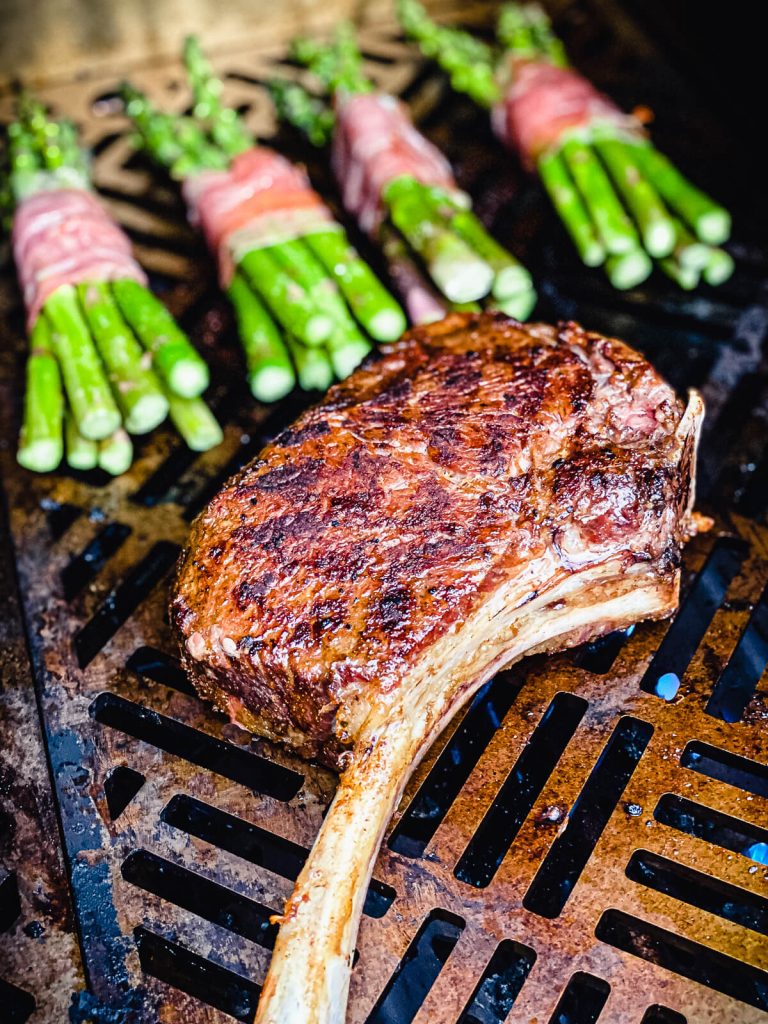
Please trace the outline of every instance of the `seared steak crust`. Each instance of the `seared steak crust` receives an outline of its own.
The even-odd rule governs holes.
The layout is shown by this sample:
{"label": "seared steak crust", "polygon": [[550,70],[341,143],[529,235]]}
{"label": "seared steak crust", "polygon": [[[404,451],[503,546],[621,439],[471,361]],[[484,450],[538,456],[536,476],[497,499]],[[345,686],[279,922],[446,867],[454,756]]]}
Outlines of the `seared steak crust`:
{"label": "seared steak crust", "polygon": [[692,452],[683,452],[679,430],[684,407],[646,361],[624,343],[587,332],[575,324],[525,326],[498,314],[454,314],[438,324],[414,329],[333,389],[227,484],[196,521],[176,579],[173,614],[186,666],[201,692],[252,729],[284,740],[304,753],[338,765],[373,701],[392,692],[435,642],[469,616],[489,593],[546,555],[550,571],[533,582],[522,601],[535,599],[563,577],[590,564],[617,559],[628,568],[644,562],[649,572],[676,580],[680,547],[688,527]]}

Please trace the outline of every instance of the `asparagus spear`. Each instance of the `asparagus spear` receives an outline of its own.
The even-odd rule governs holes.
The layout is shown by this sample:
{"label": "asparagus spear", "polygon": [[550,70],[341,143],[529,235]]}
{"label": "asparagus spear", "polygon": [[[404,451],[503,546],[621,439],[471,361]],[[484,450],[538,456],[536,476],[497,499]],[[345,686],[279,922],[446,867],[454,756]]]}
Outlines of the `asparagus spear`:
{"label": "asparagus spear", "polygon": [[446,312],[442,298],[432,286],[426,281],[411,255],[404,241],[391,224],[384,222],[380,232],[382,248],[393,282],[404,303],[413,324],[424,324],[440,320]]}
{"label": "asparagus spear", "polygon": [[731,220],[729,213],[686,179],[671,162],[649,143],[639,142],[634,145],[633,156],[644,173],[667,203],[694,231],[701,241],[719,246],[730,236]]}
{"label": "asparagus spear", "polygon": [[309,391],[325,391],[330,385],[333,379],[334,371],[327,351],[323,348],[305,346],[289,335],[286,340],[295,365],[299,382],[302,389]]}
{"label": "asparagus spear", "polygon": [[295,377],[289,356],[277,327],[262,303],[252,291],[240,273],[235,273],[228,289],[228,295],[233,304],[237,318],[239,331],[246,357],[249,385],[254,397],[263,402],[273,402],[290,392],[295,382]]}
{"label": "asparagus spear", "polygon": [[703,268],[702,275],[707,284],[714,286],[721,284],[730,278],[734,271],[735,267],[733,259],[728,252],[720,248],[715,248],[710,249],[707,262]]}
{"label": "asparagus spear", "polygon": [[490,235],[475,214],[469,210],[457,210],[450,218],[450,224],[454,231],[481,257],[487,262],[493,272],[492,294],[498,300],[509,298],[522,292],[531,291],[533,287],[531,276],[525,267]]}
{"label": "asparagus spear", "polygon": [[276,260],[275,247],[252,250],[243,256],[239,266],[251,287],[264,301],[274,317],[288,332],[293,334],[306,345],[319,345],[326,341],[333,329],[333,318],[324,310],[318,310],[311,305],[306,292]]}
{"label": "asparagus spear", "polygon": [[310,233],[303,239],[314,254],[333,277],[358,321],[373,338],[381,341],[396,340],[406,328],[406,320],[401,308],[375,275],[350,244],[342,229]]}
{"label": "asparagus spear", "polygon": [[207,365],[191,344],[163,303],[138,282],[128,279],[112,282],[112,290],[120,310],[146,350],[151,353],[154,368],[173,393],[183,397],[196,397],[206,389],[209,383],[209,371]]}
{"label": "asparagus spear", "polygon": [[582,260],[588,266],[597,266],[605,261],[605,250],[565,164],[559,152],[552,151],[541,156],[537,165],[541,179],[562,221],[578,250]]}
{"label": "asparagus spear", "polygon": [[652,261],[645,251],[638,246],[623,253],[610,255],[606,260],[605,268],[611,284],[618,289],[625,290],[636,286],[649,277],[653,267]]}
{"label": "asparagus spear", "polygon": [[201,397],[181,397],[167,390],[166,394],[169,404],[170,419],[190,449],[200,452],[209,450],[223,441],[223,433],[215,417]]}
{"label": "asparagus spear", "polygon": [[64,405],[60,372],[53,353],[50,325],[45,315],[40,314],[33,328],[30,339],[30,350],[26,367],[26,384],[23,421],[16,460],[25,468],[39,472],[51,471],[59,465],[63,454],[63,427]]}
{"label": "asparagus spear", "polygon": [[623,253],[638,247],[640,242],[636,231],[616,196],[611,183],[590,145],[578,138],[571,137],[564,142],[560,151],[587,208],[600,238],[607,252],[615,254]]}
{"label": "asparagus spear", "polygon": [[129,435],[123,428],[119,428],[112,436],[101,441],[98,446],[97,460],[99,467],[114,476],[120,475],[128,470],[132,462],[133,456],[133,446]]}
{"label": "asparagus spear", "polygon": [[146,356],[118,309],[108,284],[102,281],[78,286],[78,293],[83,311],[102,359],[108,372],[113,391],[127,430],[135,434],[148,433],[167,417],[168,403],[155,376],[146,365]]}
{"label": "asparagus spear", "polygon": [[644,248],[652,256],[659,258],[667,256],[671,253],[675,243],[675,232],[673,220],[661,201],[655,189],[642,175],[633,159],[633,146],[615,138],[599,138],[595,140],[596,149],[608,168],[621,196],[632,214],[640,232]]}
{"label": "asparagus spear", "polygon": [[384,190],[383,198],[388,208],[392,222],[422,259],[431,278],[440,290],[452,302],[464,302],[476,300],[487,294],[493,282],[494,273],[490,265],[476,253],[451,229],[447,221],[436,216],[423,186],[413,178],[401,177],[390,182]]}
{"label": "asparagus spear", "polygon": [[98,461],[98,453],[99,447],[98,442],[84,438],[78,430],[77,424],[71,411],[67,410],[65,417],[65,436],[66,458],[67,463],[71,468],[86,471],[97,467]]}
{"label": "asparagus spear", "polygon": [[120,414],[110,390],[103,367],[80,308],[74,286],[63,285],[51,294],[45,304],[44,311],[51,324],[51,344],[62,372],[67,396],[78,430],[84,438],[95,441],[108,437],[120,426]]}

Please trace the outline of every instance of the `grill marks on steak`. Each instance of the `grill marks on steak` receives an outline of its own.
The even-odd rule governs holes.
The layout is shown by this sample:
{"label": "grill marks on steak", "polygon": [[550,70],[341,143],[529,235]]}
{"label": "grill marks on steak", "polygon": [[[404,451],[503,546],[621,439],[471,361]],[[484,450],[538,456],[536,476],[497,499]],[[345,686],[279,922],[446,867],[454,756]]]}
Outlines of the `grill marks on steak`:
{"label": "grill marks on steak", "polygon": [[577,324],[523,326],[499,314],[455,314],[440,323],[414,329],[329,392],[225,487],[196,522],[177,579],[172,615],[183,642],[184,661],[201,692],[254,729],[286,740],[303,753],[339,765],[373,701],[392,692],[437,640],[458,626],[500,585],[526,573],[534,560],[546,569],[534,588],[540,593],[586,565],[618,558],[627,568],[645,563],[661,576],[675,572],[687,524],[689,468],[681,464],[683,406],[648,363],[623,343],[584,331]]}

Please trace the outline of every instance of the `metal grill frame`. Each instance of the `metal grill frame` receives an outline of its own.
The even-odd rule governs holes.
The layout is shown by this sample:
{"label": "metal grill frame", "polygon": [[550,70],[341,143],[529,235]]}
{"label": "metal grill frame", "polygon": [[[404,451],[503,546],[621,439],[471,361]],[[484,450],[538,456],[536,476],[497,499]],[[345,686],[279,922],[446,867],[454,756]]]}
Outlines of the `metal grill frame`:
{"label": "metal grill frame", "polygon": [[[527,180],[493,141],[483,114],[448,94],[442,78],[399,38],[390,14],[375,10],[360,34],[371,69],[386,90],[405,94],[421,127],[448,151],[484,216],[535,271],[544,318],[579,316],[588,326],[620,335],[647,352],[678,387],[702,386],[710,408],[701,473],[705,496],[719,498],[718,526],[686,551],[686,593],[706,592],[714,577],[705,564],[712,549],[741,538],[743,549],[715,607],[693,604],[687,618],[703,627],[674,700],[664,700],[640,686],[669,628],[682,646],[693,636],[682,612],[675,624],[646,626],[593,650],[530,660],[512,670],[504,715],[484,731],[480,751],[461,746],[463,715],[439,741],[413,778],[388,834],[407,832],[410,812],[456,750],[463,781],[455,798],[434,810],[438,824],[415,858],[384,844],[374,876],[395,893],[362,921],[349,1015],[351,1023],[490,1024],[503,999],[486,976],[501,943],[512,958],[534,951],[507,1021],[581,1020],[598,1005],[600,1024],[633,1022],[751,1024],[764,1019],[768,956],[765,934],[626,877],[631,858],[639,849],[714,878],[714,893],[744,893],[759,909],[768,897],[768,869],[757,860],[658,821],[654,813],[668,793],[702,805],[707,820],[726,814],[759,836],[768,826],[766,687],[759,670],[742,719],[728,724],[706,707],[728,664],[753,639],[760,656],[762,597],[768,580],[768,531],[763,526],[766,470],[761,462],[768,383],[762,348],[768,329],[768,258],[743,221],[735,250],[740,272],[726,288],[686,296],[661,280],[622,296],[578,265],[535,182]],[[249,736],[204,706],[162,657],[154,668],[145,648],[173,654],[165,613],[165,581],[192,514],[219,483],[303,406],[297,396],[270,411],[248,398],[229,316],[202,245],[186,225],[175,188],[133,152],[109,95],[118,76],[100,74],[39,89],[41,97],[78,120],[95,153],[95,180],[169,304],[214,366],[214,401],[230,417],[220,449],[195,457],[165,428],[140,443],[132,471],[117,480],[68,472],[33,478],[14,463],[24,345],[20,303],[9,264],[2,277],[2,465],[10,543],[0,547],[3,737],[0,770],[0,952],[3,1004],[13,1021],[208,1022],[250,1018],[269,955],[265,908],[278,909],[291,888],[288,866],[302,851],[284,844],[265,855],[251,829],[238,854],[181,829],[177,812],[189,797],[308,849],[335,788],[332,775]],[[686,121],[689,133],[706,132],[713,177],[729,139],[629,17],[612,3],[585,6],[561,0],[552,7],[575,57],[601,85],[629,104],[640,83],[659,111],[674,96],[681,107],[658,120],[662,144]],[[594,793],[578,799],[608,743],[627,718],[654,729],[627,783],[604,811],[605,823],[561,912],[551,919],[527,908],[526,893],[547,855]],[[574,694],[587,704],[551,774],[543,780],[489,884],[479,889],[453,874],[469,843],[503,789],[558,694]],[[226,75],[227,100],[244,106],[255,129],[268,141],[276,130],[262,85],[286,51],[284,38],[212,54]],[[691,740],[749,759],[753,783],[730,770],[715,779],[680,763]],[[127,69],[140,86],[169,105],[185,105],[177,64]],[[616,924],[616,911],[684,940],[654,954],[653,935],[636,939],[634,955],[615,946]],[[314,183],[334,201],[328,168],[295,137],[280,130],[279,148],[309,164]],[[682,976],[688,942],[745,964],[714,960],[707,985]],[[415,1005],[390,992],[393,978],[406,977],[405,964],[416,964]],[[303,778],[289,801],[272,795],[295,777],[274,781],[271,763]],[[497,683],[466,714],[493,717]],[[471,20],[488,25],[490,7],[472,7]]]}

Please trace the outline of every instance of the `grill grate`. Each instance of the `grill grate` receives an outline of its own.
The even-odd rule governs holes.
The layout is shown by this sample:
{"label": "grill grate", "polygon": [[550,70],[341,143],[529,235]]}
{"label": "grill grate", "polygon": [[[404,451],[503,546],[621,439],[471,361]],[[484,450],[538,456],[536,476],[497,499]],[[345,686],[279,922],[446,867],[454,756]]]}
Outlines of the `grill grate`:
{"label": "grill grate", "polygon": [[[737,212],[739,271],[727,287],[686,297],[661,280],[623,296],[577,265],[536,184],[523,178],[493,142],[483,115],[456,98],[378,14],[362,33],[366,54],[383,87],[406,95],[420,123],[457,163],[460,179],[541,282],[541,317],[570,316],[639,345],[677,386],[702,386],[710,406],[702,469],[702,492],[721,509],[720,527],[687,550],[684,603],[674,623],[639,627],[560,657],[531,659],[488,685],[418,769],[390,831],[368,895],[352,983],[350,1018],[356,1024],[498,1024],[508,1022],[754,1024],[768,1012],[768,823],[766,640],[768,457],[764,455],[768,368],[761,351],[768,329],[768,250],[753,238],[754,208],[729,180],[706,182]],[[288,894],[334,790],[332,776],[246,735],[196,699],[176,662],[165,616],[165,582],[190,520],[221,483],[302,407],[297,396],[268,413],[246,397],[233,330],[199,242],[185,225],[176,193],[128,145],[112,101],[113,78],[84,77],[40,92],[58,110],[75,116],[96,153],[95,177],[163,294],[214,366],[214,400],[227,425],[222,448],[198,457],[162,429],[139,443],[136,465],[120,480],[69,472],[35,480],[15,467],[11,444],[1,450],[11,542],[0,549],[0,659],[5,746],[0,752],[0,941],[2,1018],[14,1022],[213,1022],[252,1019],[275,933],[267,918]],[[627,105],[639,94],[659,111],[658,142],[700,177],[729,166],[727,133],[626,13],[612,3],[557,1],[552,8],[578,62]],[[262,86],[285,51],[284,39],[218,54],[229,94],[267,138],[275,131]],[[1,290],[3,437],[17,431],[23,349],[19,298],[6,265]],[[176,64],[127,69],[148,92],[177,107],[184,102]],[[327,170],[292,135],[280,133],[280,148],[309,164],[315,183],[333,197]],[[476,6],[471,17],[487,21],[489,9]]]}

